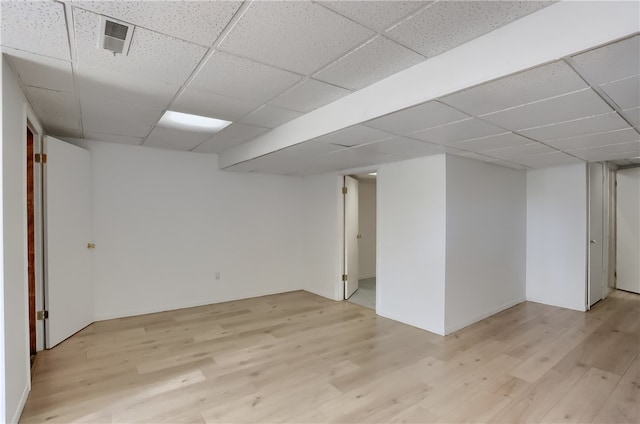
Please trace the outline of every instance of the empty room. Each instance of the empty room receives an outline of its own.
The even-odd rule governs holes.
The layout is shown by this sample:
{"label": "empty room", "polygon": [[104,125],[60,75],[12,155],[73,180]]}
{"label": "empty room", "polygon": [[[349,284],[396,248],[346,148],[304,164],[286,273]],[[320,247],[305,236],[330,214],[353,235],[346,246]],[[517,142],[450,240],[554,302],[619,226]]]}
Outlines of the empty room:
{"label": "empty room", "polygon": [[0,0],[2,99],[0,165],[0,423],[186,423],[466,423],[636,423],[640,421],[640,1],[421,1],[152,1]]}

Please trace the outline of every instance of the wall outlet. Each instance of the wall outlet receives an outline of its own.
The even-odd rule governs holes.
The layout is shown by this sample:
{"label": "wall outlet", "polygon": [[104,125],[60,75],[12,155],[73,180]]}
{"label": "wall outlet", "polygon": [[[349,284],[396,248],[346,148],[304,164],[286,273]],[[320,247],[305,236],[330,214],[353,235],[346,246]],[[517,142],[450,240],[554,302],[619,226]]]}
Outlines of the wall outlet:
{"label": "wall outlet", "polygon": [[220,272],[215,272],[215,280],[220,280]]}

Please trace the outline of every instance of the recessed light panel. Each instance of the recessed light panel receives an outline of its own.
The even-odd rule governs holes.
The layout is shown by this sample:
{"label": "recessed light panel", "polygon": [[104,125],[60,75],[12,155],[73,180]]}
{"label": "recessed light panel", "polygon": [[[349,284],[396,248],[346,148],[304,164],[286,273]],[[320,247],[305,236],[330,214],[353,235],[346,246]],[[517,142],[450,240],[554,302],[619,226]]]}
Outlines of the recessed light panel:
{"label": "recessed light panel", "polygon": [[195,132],[216,133],[231,124],[231,121],[222,120],[208,117],[172,111],[166,111],[158,122],[158,126],[182,130]]}

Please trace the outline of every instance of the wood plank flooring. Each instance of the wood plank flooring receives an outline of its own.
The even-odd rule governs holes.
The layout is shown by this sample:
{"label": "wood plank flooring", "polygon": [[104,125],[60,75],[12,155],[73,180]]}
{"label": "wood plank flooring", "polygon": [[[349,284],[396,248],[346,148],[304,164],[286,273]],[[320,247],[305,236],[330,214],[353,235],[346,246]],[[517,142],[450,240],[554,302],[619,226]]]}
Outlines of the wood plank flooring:
{"label": "wood plank flooring", "polygon": [[301,291],[246,300],[95,323],[43,355],[20,422],[142,422],[307,423],[330,422],[334,423],[523,422],[640,423],[640,296],[618,291],[586,313],[526,302],[444,338],[376,315],[372,310],[346,302],[335,302]]}

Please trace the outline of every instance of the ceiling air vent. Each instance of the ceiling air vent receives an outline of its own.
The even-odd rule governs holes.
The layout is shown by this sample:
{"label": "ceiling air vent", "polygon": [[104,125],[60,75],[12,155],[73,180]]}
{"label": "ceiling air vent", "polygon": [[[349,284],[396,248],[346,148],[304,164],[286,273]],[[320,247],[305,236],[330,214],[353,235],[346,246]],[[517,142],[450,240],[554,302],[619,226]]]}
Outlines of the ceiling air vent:
{"label": "ceiling air vent", "polygon": [[111,51],[114,55],[119,54],[127,55],[128,53],[134,28],[133,26],[122,22],[119,22],[110,18],[103,17],[101,18],[100,41],[100,47],[107,50]]}

